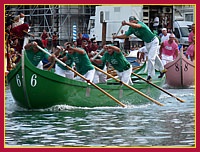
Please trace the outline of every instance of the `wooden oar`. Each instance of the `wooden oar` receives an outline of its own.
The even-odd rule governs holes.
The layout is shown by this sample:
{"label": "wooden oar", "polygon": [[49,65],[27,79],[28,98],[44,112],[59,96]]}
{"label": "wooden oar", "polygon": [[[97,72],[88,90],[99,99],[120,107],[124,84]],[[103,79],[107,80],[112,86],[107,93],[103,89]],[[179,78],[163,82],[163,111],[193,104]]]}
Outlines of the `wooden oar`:
{"label": "wooden oar", "polygon": [[55,64],[55,62],[54,62],[46,69],[49,71],[50,71]]}
{"label": "wooden oar", "polygon": [[[88,83],[89,83],[102,92],[113,100],[119,104],[123,107],[127,106],[126,105],[122,103],[114,97],[108,93],[98,86],[89,80],[87,79],[82,75],[75,70],[71,68],[71,67],[67,65],[57,58],[55,56],[55,60],[58,62],[62,65],[66,67],[70,70],[72,71],[77,75],[83,79]],[[38,48],[39,49],[43,52],[49,55],[50,56],[52,55],[50,53],[46,51],[42,48],[39,46],[37,46]]]}
{"label": "wooden oar", "polygon": [[101,72],[105,74],[119,82],[131,89],[141,95],[153,102],[161,106],[162,106],[164,105],[154,99],[141,92],[135,88],[127,84],[116,78],[110,74],[109,74],[106,72],[95,66],[94,65],[95,69],[96,69]]}
{"label": "wooden oar", "polygon": [[116,37],[118,35],[122,27],[122,25],[121,25],[116,34]]}
{"label": "wooden oar", "polygon": [[145,81],[155,87],[169,95],[175,98],[181,102],[185,102],[179,98],[168,92],[162,88],[148,81],[142,77],[137,74],[133,73],[132,74]]}
{"label": "wooden oar", "polygon": [[102,53],[106,50],[103,49],[97,53],[92,59],[94,60],[95,59]]}
{"label": "wooden oar", "polygon": [[25,33],[29,36],[35,37],[34,36],[34,35],[27,32],[28,31],[23,30],[24,34]]}
{"label": "wooden oar", "polygon": [[136,66],[132,68],[132,70],[136,70],[142,67],[140,66]]}
{"label": "wooden oar", "polygon": [[53,63],[49,62],[47,63],[44,65],[43,64],[43,68],[44,68],[49,65]]}
{"label": "wooden oar", "polygon": [[[121,25],[116,34],[113,34],[117,36],[119,33],[123,25]],[[114,39],[112,39],[111,42],[112,44],[114,41]]]}

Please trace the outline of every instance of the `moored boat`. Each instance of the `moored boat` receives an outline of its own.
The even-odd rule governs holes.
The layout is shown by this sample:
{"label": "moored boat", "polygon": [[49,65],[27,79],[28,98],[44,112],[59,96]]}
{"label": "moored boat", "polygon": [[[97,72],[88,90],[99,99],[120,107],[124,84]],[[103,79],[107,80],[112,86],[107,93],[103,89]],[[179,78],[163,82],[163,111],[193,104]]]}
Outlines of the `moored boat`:
{"label": "moored boat", "polygon": [[[11,92],[17,105],[25,108],[32,109],[38,109],[47,108],[51,107],[55,105],[67,105],[81,107],[90,107],[113,106],[120,106],[110,98],[93,86],[85,82],[82,82],[62,77],[54,73],[49,71],[41,70],[33,66],[26,56],[25,50],[22,59],[18,65],[8,74],[8,81],[10,86]],[[149,99],[144,97],[123,85],[121,85],[114,80],[110,78],[106,84],[97,84],[98,86],[123,103],[127,105],[134,105],[143,104],[151,102]],[[132,76],[133,84],[132,86],[147,95],[157,100],[162,92],[149,84],[141,80],[136,77]],[[165,81],[165,78],[159,79],[156,77],[160,74],[157,71],[155,77],[152,82],[159,86],[163,85]],[[137,70],[135,72],[141,76],[146,78],[147,74],[144,72],[145,68],[145,63],[144,66]]]}
{"label": "moored boat", "polygon": [[194,85],[195,75],[195,67],[194,62],[193,62],[186,58],[182,51],[181,51],[178,56],[175,60],[166,64],[165,67],[167,69],[166,76],[166,85],[167,83],[170,87],[179,88],[186,88],[191,86]]}

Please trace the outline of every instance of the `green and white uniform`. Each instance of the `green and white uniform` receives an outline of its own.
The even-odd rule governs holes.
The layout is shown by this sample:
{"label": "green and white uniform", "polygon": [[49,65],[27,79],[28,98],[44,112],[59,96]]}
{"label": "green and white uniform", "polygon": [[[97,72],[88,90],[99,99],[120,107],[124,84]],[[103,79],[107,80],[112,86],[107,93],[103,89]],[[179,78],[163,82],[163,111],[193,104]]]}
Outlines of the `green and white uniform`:
{"label": "green and white uniform", "polygon": [[[76,52],[72,53],[74,54],[68,54],[66,55],[68,60],[71,59],[73,59],[71,60],[75,63],[77,72],[84,76],[84,77],[92,82],[94,77],[95,70],[94,67],[90,61],[88,55],[87,56],[86,51],[84,54],[80,54]],[[81,80],[83,80],[78,77],[75,79]],[[80,47],[79,49],[81,49]]]}
{"label": "green and white uniform", "polygon": [[[106,83],[107,81],[107,75],[106,75],[100,71],[96,70],[95,71],[93,82],[96,84],[99,83]],[[107,72],[107,69],[105,64],[107,63],[103,62],[101,64],[97,64],[93,63],[92,64],[106,72]],[[97,59],[100,59],[98,56]]]}
{"label": "green and white uniform", "polygon": [[128,36],[132,34],[133,34],[144,41],[144,42],[148,43],[152,42],[152,41],[155,37],[155,36],[146,24],[140,21],[139,20],[137,24],[139,24],[143,27],[139,28],[133,28],[130,26],[128,30],[128,31],[125,32],[125,35]]}
{"label": "green and white uniform", "polygon": [[148,52],[148,75],[151,76],[155,75],[155,61],[156,59],[156,64],[161,65],[158,70],[160,71],[164,70],[164,66],[163,66],[161,61],[158,56],[159,41],[156,35],[154,35],[146,24],[140,21],[137,23],[141,25],[141,28],[134,28],[130,26],[127,32],[125,32],[125,35],[128,36],[132,34],[133,34],[144,41],[144,43]]}
{"label": "green and white uniform", "polygon": [[[74,77],[74,72],[70,70],[69,69],[58,62],[57,62],[55,66],[55,73],[61,76],[66,77],[70,79],[73,79]],[[72,59],[68,59],[65,63],[67,65],[71,67],[72,69],[73,63]],[[60,57],[63,57],[67,54],[63,54],[59,53],[61,54]]]}
{"label": "green and white uniform", "polygon": [[[48,59],[49,55],[41,51],[35,52],[37,53],[33,52],[33,47],[29,47],[31,48],[28,50],[26,50],[26,53],[28,58],[33,65],[40,69],[43,69],[43,65],[42,60],[45,59],[43,58]],[[48,52],[47,48],[46,50],[45,48],[44,50]]]}
{"label": "green and white uniform", "polygon": [[107,63],[105,62],[109,62],[117,72],[118,75],[120,80],[127,84],[132,84],[131,77],[132,70],[132,66],[127,60],[122,53],[123,52],[119,52],[119,53],[114,51],[112,55],[111,55],[107,52],[105,52],[102,58],[101,57],[102,62]]}

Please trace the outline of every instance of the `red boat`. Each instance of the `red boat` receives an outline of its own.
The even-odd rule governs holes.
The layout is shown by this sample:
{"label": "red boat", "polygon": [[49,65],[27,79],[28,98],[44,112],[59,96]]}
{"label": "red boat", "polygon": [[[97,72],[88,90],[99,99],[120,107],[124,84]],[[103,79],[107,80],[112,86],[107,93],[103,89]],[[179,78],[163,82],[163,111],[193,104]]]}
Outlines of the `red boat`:
{"label": "red boat", "polygon": [[191,86],[194,85],[195,75],[195,67],[194,62],[193,62],[186,58],[182,51],[181,51],[178,56],[175,60],[166,64],[165,67],[167,69],[166,76],[166,85],[167,83],[170,87],[179,88],[186,88]]}

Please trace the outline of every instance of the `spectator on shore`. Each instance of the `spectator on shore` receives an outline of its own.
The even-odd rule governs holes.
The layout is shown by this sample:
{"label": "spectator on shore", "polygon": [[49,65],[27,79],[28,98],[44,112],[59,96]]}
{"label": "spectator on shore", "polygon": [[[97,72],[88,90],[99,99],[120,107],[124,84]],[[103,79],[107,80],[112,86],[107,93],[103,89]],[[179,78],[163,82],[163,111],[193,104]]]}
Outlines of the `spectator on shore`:
{"label": "spectator on shore", "polygon": [[169,40],[165,40],[161,45],[160,48],[160,52],[159,56],[162,61],[163,65],[167,64],[169,62],[173,61],[175,57],[176,58],[178,55],[178,45],[175,41],[174,38],[175,40],[175,36],[176,35],[172,34],[169,36]]}
{"label": "spectator on shore", "polygon": [[41,37],[42,43],[44,48],[47,48],[49,35],[45,29],[44,29],[40,37]]}
{"label": "spectator on shore", "polygon": [[52,36],[52,44],[53,46],[52,48],[53,54],[56,50],[57,45],[59,45],[58,42],[58,34],[54,31],[53,35]]}
{"label": "spectator on shore", "polygon": [[165,28],[162,29],[161,43],[165,41],[165,40],[169,40],[170,33],[167,33],[167,29]]}
{"label": "spectator on shore", "polygon": [[88,39],[84,38],[82,34],[83,33],[78,33],[78,37],[76,41],[77,41],[77,47],[81,47],[83,39],[84,40],[88,41]]}

